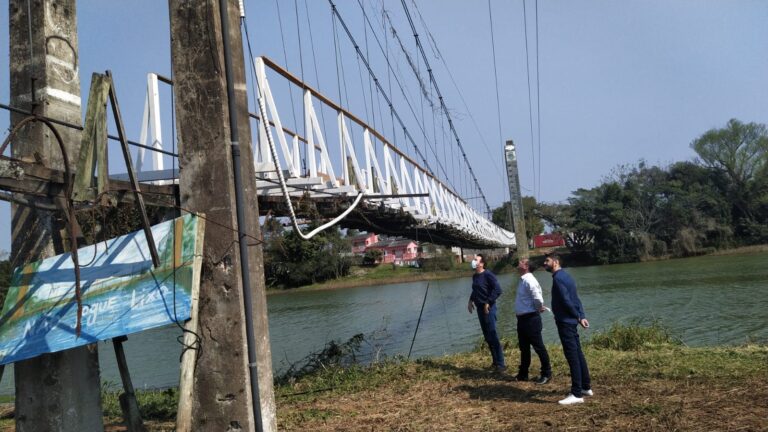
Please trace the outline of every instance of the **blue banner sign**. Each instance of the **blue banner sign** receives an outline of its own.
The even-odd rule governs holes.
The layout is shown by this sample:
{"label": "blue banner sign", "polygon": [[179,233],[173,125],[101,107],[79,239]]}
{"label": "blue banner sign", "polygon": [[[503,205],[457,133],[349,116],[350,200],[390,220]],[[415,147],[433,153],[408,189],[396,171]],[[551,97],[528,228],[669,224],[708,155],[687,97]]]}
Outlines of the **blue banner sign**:
{"label": "blue banner sign", "polygon": [[161,264],[157,269],[153,267],[144,232],[140,231],[78,249],[81,276],[82,302],[81,335],[76,337],[77,310],[74,266],[69,253],[49,258],[15,269],[0,318],[0,365],[34,357],[171,324],[177,322],[181,324],[191,317],[192,298],[198,296],[204,221],[193,215],[189,214],[151,227]]}

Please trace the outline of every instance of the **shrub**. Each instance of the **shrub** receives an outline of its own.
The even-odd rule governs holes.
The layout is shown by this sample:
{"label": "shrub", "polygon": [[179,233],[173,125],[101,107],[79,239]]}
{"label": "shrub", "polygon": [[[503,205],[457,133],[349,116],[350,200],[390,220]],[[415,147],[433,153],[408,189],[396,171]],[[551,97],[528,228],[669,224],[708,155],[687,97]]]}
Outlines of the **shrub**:
{"label": "shrub", "polygon": [[682,342],[676,337],[672,335],[670,331],[657,320],[652,321],[649,325],[644,325],[639,321],[635,320],[627,324],[613,323],[608,330],[594,334],[586,344],[599,349],[607,349],[623,351],[641,350],[642,349],[665,344],[680,345]]}
{"label": "shrub", "polygon": [[426,259],[421,259],[419,262],[419,267],[426,271],[439,271],[452,270],[454,267],[454,260],[452,255],[447,255]]}
{"label": "shrub", "polygon": [[370,249],[365,252],[363,258],[363,262],[362,260],[363,265],[373,266],[377,265],[383,256],[383,251],[379,249]]}
{"label": "shrub", "polygon": [[[169,388],[164,390],[136,390],[136,397],[140,412],[143,419],[167,421],[175,420],[177,411],[178,401],[178,389],[174,388]],[[108,382],[102,384],[102,404],[104,415],[111,418],[122,418],[123,414],[120,405],[119,397],[123,390],[113,383]]]}

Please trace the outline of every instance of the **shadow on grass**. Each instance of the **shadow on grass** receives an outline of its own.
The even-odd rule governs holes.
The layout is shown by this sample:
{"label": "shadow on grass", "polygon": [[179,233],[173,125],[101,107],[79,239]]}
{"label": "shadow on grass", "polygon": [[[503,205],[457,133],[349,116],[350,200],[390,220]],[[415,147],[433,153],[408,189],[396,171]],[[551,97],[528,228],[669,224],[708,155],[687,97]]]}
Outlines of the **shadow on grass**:
{"label": "shadow on grass", "polygon": [[496,380],[498,384],[484,384],[480,382],[476,385],[466,384],[455,387],[456,391],[466,392],[472,399],[483,400],[502,400],[539,403],[552,403],[537,397],[543,395],[549,396],[557,392],[553,391],[531,391],[517,387],[514,377],[508,374],[468,367],[458,367],[450,364],[434,361],[430,359],[419,360],[419,364],[423,367],[439,370],[469,381]]}

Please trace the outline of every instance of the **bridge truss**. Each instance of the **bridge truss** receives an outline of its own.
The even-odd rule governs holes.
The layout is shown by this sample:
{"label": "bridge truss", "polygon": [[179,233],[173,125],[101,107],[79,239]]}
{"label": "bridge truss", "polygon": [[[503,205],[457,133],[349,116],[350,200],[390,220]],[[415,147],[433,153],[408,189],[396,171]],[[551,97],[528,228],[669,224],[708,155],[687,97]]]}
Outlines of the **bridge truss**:
{"label": "bridge truss", "polygon": [[[472,207],[449,186],[394,145],[382,134],[364,121],[268,58],[259,56],[253,62],[266,120],[256,113],[249,114],[258,132],[254,147],[254,168],[256,172],[260,214],[278,216],[289,216],[290,210],[286,200],[290,199],[298,217],[320,219],[334,217],[349,207],[358,195],[363,195],[359,203],[339,224],[344,227],[361,229],[384,234],[401,235],[438,244],[476,248],[515,247],[515,234],[494,224]],[[159,151],[163,151],[158,90],[158,80],[171,84],[171,80],[149,73],[140,143]],[[284,126],[268,73],[272,80],[281,79],[302,91],[305,136]],[[145,152],[141,147],[136,164],[140,179],[160,183],[175,178],[177,173],[165,170],[161,155],[155,151],[148,164],[144,164]],[[322,109],[330,110],[337,116],[335,136],[326,132],[319,118]],[[282,176],[277,174],[276,165],[280,165]],[[276,164],[273,154],[279,159]]]}

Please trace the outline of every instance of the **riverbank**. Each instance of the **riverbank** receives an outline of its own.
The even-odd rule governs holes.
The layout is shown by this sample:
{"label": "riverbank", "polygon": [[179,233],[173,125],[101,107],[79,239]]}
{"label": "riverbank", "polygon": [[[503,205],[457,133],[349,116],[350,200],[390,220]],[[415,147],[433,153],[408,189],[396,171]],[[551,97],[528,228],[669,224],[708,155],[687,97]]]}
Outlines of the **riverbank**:
{"label": "riverbank", "polygon": [[[614,325],[605,331],[594,334],[583,346],[591,370],[593,395],[579,406],[561,407],[556,402],[568,393],[570,383],[567,366],[559,345],[548,346],[554,372],[552,382],[542,386],[512,379],[520,357],[514,339],[502,340],[509,369],[507,375],[488,371],[489,354],[481,342],[473,352],[411,361],[396,358],[366,366],[358,364],[342,367],[344,357],[325,356],[322,365],[311,372],[278,378],[275,388],[278,428],[282,431],[358,431],[381,430],[425,431],[592,430],[764,430],[768,411],[768,345],[750,344],[739,346],[693,348],[682,345],[666,328],[654,322],[649,325]],[[174,388],[160,391],[137,391],[139,406],[149,431],[173,431],[178,392]],[[124,431],[116,386],[107,386],[102,395],[106,432]],[[0,431],[13,431],[12,401],[4,400],[0,410]],[[539,362],[534,357],[532,377]]]}
{"label": "riverbank", "polygon": [[[569,385],[567,367],[559,346],[550,346],[549,350],[553,360],[554,380],[545,386],[538,386],[530,382],[516,382],[508,375],[500,376],[483,369],[489,360],[485,351],[417,362],[385,365],[340,376],[340,372],[330,372],[278,389],[278,413],[279,429],[288,431],[381,430],[498,430],[763,430],[768,416],[768,389],[765,385],[768,375],[768,347],[748,346],[736,348],[691,348],[664,346],[646,350],[625,352],[587,348],[585,354],[590,361],[595,395],[580,406],[562,407],[555,403],[567,394]],[[517,351],[507,350],[510,367],[518,363]]]}
{"label": "riverbank", "polygon": [[381,266],[371,269],[371,271],[352,275],[346,277],[315,284],[289,289],[271,289],[267,291],[268,295],[296,292],[317,291],[340,289],[413,282],[449,279],[471,276],[471,271],[467,263],[467,269],[457,269],[445,271],[424,271],[416,268],[402,267]]}
{"label": "riverbank", "polygon": [[[267,290],[268,295],[296,292],[318,291],[403,283],[471,277],[473,271],[469,263],[462,263],[449,270],[437,270],[433,271],[410,267],[393,266],[389,264],[384,264],[373,267],[354,267],[349,276],[296,288],[272,288]],[[511,273],[514,269],[509,260],[495,262],[492,271],[497,274]]]}
{"label": "riverbank", "polygon": [[[489,360],[485,349],[458,355],[414,361],[391,361],[367,367],[332,368],[275,387],[279,431],[359,431],[382,430],[424,431],[595,430],[764,430],[768,411],[768,345],[751,345],[732,347],[691,348],[669,344],[645,344],[626,351],[585,346],[585,354],[590,364],[595,395],[579,406],[562,407],[555,403],[567,393],[569,385],[567,366],[559,346],[548,346],[553,363],[554,380],[545,386],[513,381],[511,375],[498,375],[485,369]],[[140,408],[153,416],[146,421],[150,431],[173,431],[174,391],[140,393]],[[122,431],[115,394],[105,397],[106,431]],[[520,360],[510,339],[504,344],[508,364],[513,367]],[[0,430],[13,431],[12,421],[4,420]]]}
{"label": "riverbank", "polygon": [[[268,295],[297,292],[330,290],[393,284],[470,277],[472,273],[469,263],[457,264],[455,269],[442,271],[425,271],[421,269],[408,267],[393,267],[389,265],[380,265],[376,267],[359,267],[348,276],[315,284],[289,289],[274,288],[267,291]],[[714,251],[700,256],[723,256],[755,254],[768,252],[768,244],[764,245],[754,245]],[[495,274],[503,274],[513,272],[514,268],[511,261],[492,268]],[[544,254],[552,251],[552,249],[531,250],[531,256],[533,260],[543,261]],[[568,263],[569,253],[565,249],[563,253],[568,267],[577,267],[599,265],[592,263]],[[685,258],[668,256],[661,258],[656,258],[648,261],[664,261]]]}

